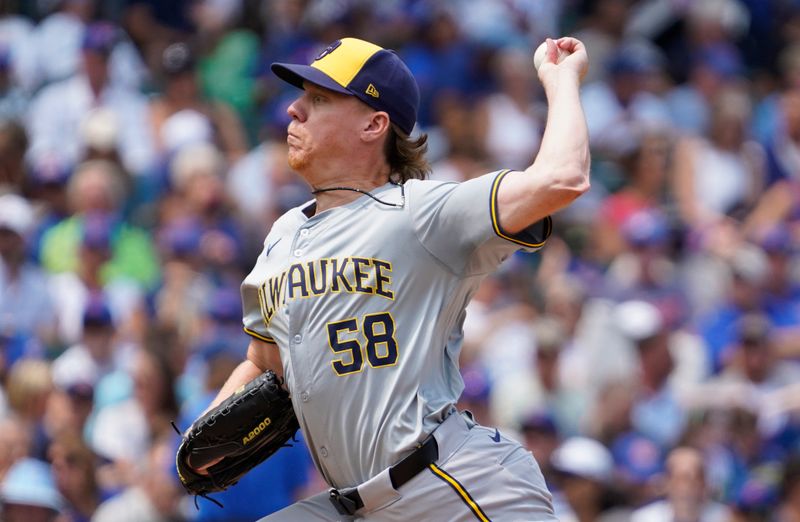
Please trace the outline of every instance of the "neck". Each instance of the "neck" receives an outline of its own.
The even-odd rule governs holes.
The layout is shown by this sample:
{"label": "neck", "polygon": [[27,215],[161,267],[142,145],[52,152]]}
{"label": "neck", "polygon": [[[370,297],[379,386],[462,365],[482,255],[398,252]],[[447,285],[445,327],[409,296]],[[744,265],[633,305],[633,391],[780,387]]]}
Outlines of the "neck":
{"label": "neck", "polygon": [[317,204],[316,212],[318,213],[328,209],[348,204],[362,196],[364,193],[368,193],[377,188],[385,184],[386,180],[375,181],[370,183],[360,182],[349,182],[344,181],[336,182],[332,185],[328,185],[312,186],[312,192],[315,196]]}
{"label": "neck", "polygon": [[[313,191],[321,190],[315,196],[317,205],[316,212],[318,213],[328,209],[347,204],[362,196],[362,192],[369,192],[387,183],[391,171],[385,161],[378,162],[366,162],[360,166],[354,165],[345,166],[319,174],[302,174]],[[339,187],[358,190],[342,190],[324,191],[326,189]],[[342,172],[349,173],[343,176]]]}
{"label": "neck", "polygon": [[6,272],[6,277],[10,280],[16,280],[20,275],[23,264],[23,258],[14,256],[9,256],[0,258],[0,264],[4,264]]}

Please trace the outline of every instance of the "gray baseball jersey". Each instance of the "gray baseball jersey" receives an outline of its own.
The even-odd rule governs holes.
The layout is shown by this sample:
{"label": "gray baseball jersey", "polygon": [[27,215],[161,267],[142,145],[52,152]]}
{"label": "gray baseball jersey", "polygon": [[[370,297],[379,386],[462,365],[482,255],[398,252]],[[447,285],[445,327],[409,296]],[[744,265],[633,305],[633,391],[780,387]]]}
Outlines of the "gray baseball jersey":
{"label": "gray baseball jersey", "polygon": [[291,210],[275,222],[252,272],[243,281],[244,329],[252,336],[278,345],[285,375],[299,421],[316,466],[331,485],[338,488],[360,484],[397,462],[451,413],[463,389],[458,364],[466,306],[481,280],[516,249],[537,250],[552,231],[549,217],[514,236],[504,233],[497,219],[497,187],[508,171],[499,171],[461,183],[410,180],[403,187],[389,183],[371,192],[389,206],[364,195],[348,204],[313,215],[313,202]]}

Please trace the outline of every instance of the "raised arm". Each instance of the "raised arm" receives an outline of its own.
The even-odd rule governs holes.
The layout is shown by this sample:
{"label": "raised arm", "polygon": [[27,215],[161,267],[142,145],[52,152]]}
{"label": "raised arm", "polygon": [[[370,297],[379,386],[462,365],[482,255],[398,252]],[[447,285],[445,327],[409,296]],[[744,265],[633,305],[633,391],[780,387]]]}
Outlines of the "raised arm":
{"label": "raised arm", "polygon": [[[520,232],[532,224],[570,204],[576,198],[588,190],[590,163],[588,132],[579,94],[580,83],[588,68],[588,59],[584,44],[575,38],[565,37],[555,40],[548,39],[547,57],[538,70],[538,76],[544,87],[548,102],[548,116],[540,150],[532,165],[523,172],[512,172],[501,181],[497,194],[497,207],[501,228],[511,235]],[[559,50],[562,56],[558,61]]]}

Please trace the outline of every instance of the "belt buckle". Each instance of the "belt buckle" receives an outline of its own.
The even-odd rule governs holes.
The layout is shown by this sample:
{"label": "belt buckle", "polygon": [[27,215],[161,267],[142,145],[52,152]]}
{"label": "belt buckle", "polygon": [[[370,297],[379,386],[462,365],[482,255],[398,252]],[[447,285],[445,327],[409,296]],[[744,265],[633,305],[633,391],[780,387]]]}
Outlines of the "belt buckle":
{"label": "belt buckle", "polygon": [[359,508],[354,500],[346,496],[356,489],[354,488],[349,488],[344,490],[331,489],[329,493],[329,499],[340,515],[354,515]]}

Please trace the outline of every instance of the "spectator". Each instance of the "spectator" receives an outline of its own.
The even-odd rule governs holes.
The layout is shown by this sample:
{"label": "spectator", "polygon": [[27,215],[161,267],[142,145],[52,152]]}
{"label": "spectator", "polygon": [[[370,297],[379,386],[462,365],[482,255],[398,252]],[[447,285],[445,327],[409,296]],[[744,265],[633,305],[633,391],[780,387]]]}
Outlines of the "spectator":
{"label": "spectator", "polygon": [[644,301],[628,301],[619,305],[615,311],[617,323],[623,334],[634,345],[638,358],[638,384],[631,413],[632,426],[639,432],[657,442],[664,448],[672,447],[679,439],[686,424],[686,413],[679,399],[679,390],[671,376],[675,367],[675,360],[670,349],[670,332],[662,314],[655,306]]}
{"label": "spectator", "polygon": [[56,487],[65,501],[63,510],[66,515],[66,520],[70,522],[86,522],[90,521],[100,502],[100,494],[95,475],[96,458],[92,451],[88,448],[78,432],[66,432],[54,439],[49,448],[48,455]]}
{"label": "spectator", "polygon": [[[120,171],[112,164],[99,159],[81,164],[69,180],[68,195],[73,215],[49,230],[42,239],[41,263],[49,272],[79,271],[79,251],[87,217],[91,214],[101,215],[103,219],[120,218],[125,196],[124,180]],[[156,284],[158,276],[158,267],[150,237],[145,231],[120,220],[114,223],[109,233],[111,258],[101,268],[101,283],[108,283],[117,279],[133,280],[144,289]]]}
{"label": "spectator", "polygon": [[45,361],[31,358],[18,361],[12,366],[7,378],[6,386],[10,411],[20,422],[29,435],[30,449],[29,455],[35,458],[44,459],[46,455],[46,449],[51,435],[45,423],[45,415],[50,396],[53,390],[53,384],[49,364]]}
{"label": "spectator", "polygon": [[731,382],[744,384],[752,388],[752,392],[763,395],[800,381],[800,366],[791,361],[781,361],[777,359],[775,351],[775,330],[769,319],[764,314],[752,313],[744,315],[736,322],[737,338],[729,354],[728,365],[720,376],[718,383]]}
{"label": "spectator", "polygon": [[82,336],[79,342],[71,346],[55,359],[52,366],[54,383],[63,390],[67,390],[72,386],[84,384],[93,387],[104,377],[109,375],[121,365],[121,354],[115,350],[115,326],[111,311],[101,295],[89,295],[82,314]]}
{"label": "spectator", "polygon": [[506,48],[498,52],[494,59],[494,74],[500,90],[488,96],[482,103],[479,109],[479,131],[483,131],[483,146],[494,163],[513,169],[523,169],[531,163],[537,152],[544,125],[542,107],[535,103],[536,87],[535,70],[529,67],[530,56],[521,50],[514,48]]}
{"label": "spectator", "polygon": [[[56,304],[59,333],[62,341],[68,345],[79,342],[82,338],[85,310],[91,307],[93,299],[104,301],[103,306],[108,308],[120,341],[140,339],[144,310],[144,298],[141,286],[126,276],[106,277],[113,262],[115,234],[124,234],[124,225],[120,225],[110,216],[105,214],[89,213],[80,220],[81,234],[76,271],[68,271],[52,275],[50,279],[51,295]],[[54,235],[68,231],[62,226],[57,226],[52,235],[46,236],[48,240],[67,239],[62,235],[61,239]],[[135,245],[120,245],[120,250]],[[46,243],[47,247],[53,248],[51,243]],[[132,239],[141,239],[129,236],[128,241]],[[129,256],[136,252],[130,251]],[[123,241],[123,236],[118,241]]]}
{"label": "spectator", "polygon": [[648,82],[652,76],[657,74],[662,60],[655,48],[645,42],[625,42],[614,50],[612,59],[607,64],[609,76],[607,81],[600,80],[586,85],[582,90],[582,100],[586,113],[592,149],[614,159],[619,158],[630,153],[637,143],[637,136],[648,131],[669,131],[671,124],[666,104],[657,96],[648,90]]}
{"label": "spectator", "polygon": [[11,66],[11,56],[10,49],[5,48],[0,41],[0,120],[13,121],[22,121],[26,113],[29,101],[28,97],[21,87],[16,83]]}
{"label": "spectator", "polygon": [[28,139],[24,127],[16,121],[6,120],[0,114],[0,196],[4,193],[21,193],[25,179],[26,171],[24,161],[25,153],[28,146]]}
{"label": "spectator", "polygon": [[52,340],[55,333],[53,329],[54,315],[53,305],[42,273],[37,266],[27,260],[27,240],[30,236],[34,226],[34,212],[26,199],[13,194],[0,195],[0,335],[11,337],[32,338],[36,336],[46,342]]}
{"label": "spectator", "polygon": [[691,520],[701,522],[721,522],[729,520],[729,511],[722,505],[709,499],[705,481],[702,456],[697,450],[685,447],[678,447],[671,452],[666,461],[667,479],[667,491],[666,498],[634,511],[631,517],[631,522],[653,522],[681,520]]}
{"label": "spectator", "polygon": [[146,122],[146,101],[139,93],[123,86],[113,84],[109,77],[108,58],[119,37],[118,29],[107,23],[97,23],[88,27],[83,37],[82,52],[83,67],[81,73],[42,89],[34,99],[27,123],[31,139],[29,159],[34,166],[44,158],[53,155],[63,164],[76,164],[81,160],[85,144],[82,140],[80,129],[93,109],[106,108],[113,114],[114,131],[125,169],[135,175],[146,175],[153,167],[154,155],[153,140]]}
{"label": "spectator", "polygon": [[165,225],[159,232],[158,241],[162,264],[162,281],[153,298],[154,315],[158,324],[176,329],[186,342],[191,343],[198,337],[201,330],[205,303],[210,303],[214,287],[214,283],[204,271],[205,266],[200,251],[200,243],[202,235],[202,229],[196,221],[189,219],[181,219]]}
{"label": "spectator", "polygon": [[164,156],[169,152],[163,140],[162,130],[164,123],[169,117],[182,111],[194,111],[206,118],[211,127],[215,130],[213,137],[214,141],[220,148],[228,162],[234,162],[247,152],[247,142],[245,134],[237,115],[223,102],[205,100],[201,92],[196,69],[196,59],[187,43],[176,43],[167,47],[163,52],[161,66],[165,80],[164,93],[150,101],[150,114],[153,125],[153,132]]}
{"label": "spectator", "polygon": [[136,464],[146,457],[152,440],[172,432],[170,421],[176,418],[178,409],[175,393],[175,371],[170,364],[169,355],[163,344],[167,339],[159,338],[158,330],[149,333],[146,347],[139,350],[132,358],[130,372],[133,390],[131,396],[125,400],[105,406],[98,411],[89,438],[92,447],[96,453],[112,462],[113,466],[104,477],[118,482],[112,485],[101,481],[101,487],[128,486],[135,473]]}
{"label": "spectator", "polygon": [[640,507],[656,499],[663,489],[664,455],[663,449],[652,440],[634,431],[622,434],[611,443],[610,448],[614,459],[616,484],[627,505],[634,508]]}
{"label": "spectator", "polygon": [[666,99],[676,128],[687,134],[694,135],[704,135],[708,133],[711,120],[710,108],[714,105],[716,98],[742,75],[743,64],[738,50],[728,42],[723,42],[695,49],[690,60],[688,81],[672,89],[667,94]]}
{"label": "spectator", "polygon": [[100,505],[92,518],[92,522],[165,522],[183,519],[179,514],[178,503],[183,496],[183,491],[174,468],[174,456],[176,447],[169,438],[158,438],[141,459],[135,474],[134,482],[121,493],[107,500]]}
{"label": "spectator", "polygon": [[16,416],[7,414],[0,418],[0,480],[1,482],[14,464],[30,455],[30,433],[26,426],[20,418]]}
{"label": "spectator", "polygon": [[800,520],[800,461],[796,458],[786,463],[784,471],[780,494],[780,503],[777,508],[777,520],[780,522],[788,522]]}
{"label": "spectator", "polygon": [[557,502],[557,493],[554,492],[554,507],[556,516],[563,522],[588,522],[593,521],[602,522],[612,520],[619,515],[607,511],[608,496],[607,489],[612,479],[613,465],[611,454],[600,442],[584,437],[573,437],[565,440],[551,455],[551,465],[559,474],[559,487],[556,491],[561,492],[566,503]]}
{"label": "spectator", "polygon": [[655,133],[647,133],[640,137],[634,149],[620,160],[623,187],[604,200],[599,210],[599,218],[593,223],[592,246],[596,259],[602,263],[607,263],[626,249],[623,227],[639,212],[649,211],[651,215],[657,215],[666,200],[666,192],[669,170],[669,161],[672,145],[669,138],[663,134]]}
{"label": "spectator", "polygon": [[502,424],[515,425],[528,413],[538,411],[547,411],[551,413],[559,433],[563,436],[577,435],[582,428],[580,424],[587,405],[587,398],[584,390],[577,389],[563,378],[563,363],[559,357],[567,340],[563,326],[552,318],[544,316],[534,322],[535,348],[535,357],[530,366],[530,371],[498,381],[492,396],[494,411],[503,412],[504,416],[498,419]]}
{"label": "spectator", "polygon": [[538,462],[548,487],[552,490],[552,486],[557,480],[556,473],[552,465],[552,454],[559,446],[561,441],[552,415],[546,411],[532,413],[522,420],[519,426],[519,430],[523,437],[525,447],[532,452]]}
{"label": "spectator", "polygon": [[765,157],[763,149],[748,137],[751,108],[746,93],[739,88],[729,87],[720,92],[713,104],[708,134],[699,138],[688,137],[678,141],[676,145],[673,180],[673,190],[681,219],[690,227],[709,230],[728,217],[742,219],[750,210],[763,189],[765,178]]}
{"label": "spectator", "polygon": [[2,505],[2,513],[4,522],[55,522],[62,511],[63,501],[55,486],[49,467],[45,462],[34,459],[22,459],[12,466],[0,486],[0,501]]}
{"label": "spectator", "polygon": [[217,2],[211,0],[202,0],[193,4],[190,11],[192,20],[201,39],[207,46],[199,61],[200,77],[203,91],[210,99],[225,103],[233,109],[251,136],[255,127],[255,85],[254,76],[259,50],[258,36],[242,25],[243,1]]}

